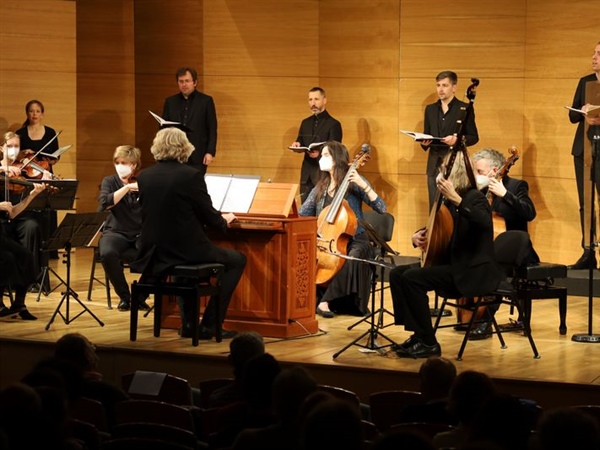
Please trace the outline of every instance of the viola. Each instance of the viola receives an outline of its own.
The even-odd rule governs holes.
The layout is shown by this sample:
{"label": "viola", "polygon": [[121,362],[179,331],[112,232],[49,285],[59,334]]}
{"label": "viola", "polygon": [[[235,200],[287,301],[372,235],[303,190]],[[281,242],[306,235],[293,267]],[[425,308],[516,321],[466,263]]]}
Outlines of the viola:
{"label": "viola", "polygon": [[336,256],[336,254],[346,255],[348,243],[355,233],[357,228],[357,220],[356,216],[345,198],[350,183],[349,178],[351,171],[365,164],[370,157],[370,147],[365,144],[358,155],[356,155],[337,191],[331,203],[321,211],[317,220],[317,256],[316,285],[323,285],[329,282],[341,269],[346,259]]}
{"label": "viola", "polygon": [[23,192],[27,187],[33,186],[34,183],[26,180],[25,178],[20,176],[18,177],[8,177],[4,174],[0,174],[0,181],[5,187],[8,186],[8,191],[15,194],[19,194]]}
{"label": "viola", "polygon": [[[21,162],[13,164],[13,166],[19,167],[26,178],[31,179],[40,179],[44,177],[44,173],[50,173],[50,165],[48,161],[42,160],[35,158],[30,159],[24,158]],[[55,179],[54,174],[51,178]]]}
{"label": "viola", "polygon": [[[511,155],[497,172],[494,178],[499,181],[506,175],[507,175],[510,169],[516,162],[519,158],[519,151],[514,145],[508,150]],[[494,235],[494,239],[502,232],[506,231],[506,223],[503,217],[498,213],[493,211],[492,216]],[[494,199],[494,194],[488,190],[486,198],[491,206]]]}
{"label": "viola", "polygon": [[[438,189],[436,194],[426,227],[427,239],[427,244],[421,256],[421,267],[437,264],[446,252],[450,242],[454,227],[454,221],[451,213],[443,201],[443,197]],[[448,179],[450,175],[458,152],[461,151],[465,160],[465,166],[472,185],[475,186],[475,181],[468,158],[464,142],[464,137],[463,126],[469,113],[475,99],[476,89],[479,84],[479,79],[471,78],[472,83],[468,88],[466,93],[469,103],[458,121],[457,143],[450,148],[450,156],[443,173],[444,178]]]}

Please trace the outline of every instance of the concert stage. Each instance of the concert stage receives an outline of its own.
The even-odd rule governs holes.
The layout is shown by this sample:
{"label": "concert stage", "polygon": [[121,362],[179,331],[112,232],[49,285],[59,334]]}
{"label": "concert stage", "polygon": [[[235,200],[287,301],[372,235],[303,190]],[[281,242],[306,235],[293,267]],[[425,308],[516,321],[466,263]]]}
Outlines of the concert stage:
{"label": "concert stage", "polygon": [[[60,301],[62,286],[36,303],[36,294],[28,294],[27,301],[30,311],[38,317],[38,321],[26,322],[20,320],[0,319],[0,388],[19,379],[39,360],[51,354],[53,342],[67,332],[79,332],[85,335],[97,346],[100,357],[100,370],[109,381],[118,383],[122,374],[138,369],[167,372],[186,378],[194,385],[202,379],[232,376],[227,362],[228,342],[201,341],[199,347],[193,347],[190,339],[181,339],[175,330],[165,329],[159,338],[152,337],[152,317],[140,318],[137,342],[129,341],[129,314],[116,309],[108,310],[103,286],[95,283],[91,303],[86,300],[92,250],[76,249],[72,259],[72,287],[84,303],[106,325],[102,326],[87,312],[67,325],[59,315],[46,332],[45,327]],[[490,374],[502,390],[524,397],[533,398],[546,408],[562,405],[600,403],[600,345],[574,342],[570,336],[588,331],[588,298],[569,294],[568,300],[567,335],[560,335],[558,331],[558,304],[556,300],[539,300],[532,303],[532,332],[542,358],[535,359],[526,338],[516,332],[503,333],[508,348],[501,349],[497,338],[468,342],[462,361],[455,360],[463,335],[450,328],[438,330],[438,336],[444,356],[455,362],[459,371],[478,370]],[[285,366],[300,364],[308,368],[319,383],[340,386],[356,391],[363,401],[368,401],[368,393],[390,389],[418,389],[417,372],[423,360],[401,359],[384,351],[366,353],[364,348],[353,345],[333,359],[334,355],[368,329],[369,323],[362,323],[348,330],[359,318],[348,316],[338,316],[332,319],[319,319],[319,331],[313,335],[287,339],[265,337],[267,350]],[[381,331],[395,342],[401,342],[409,336],[401,326],[389,326]],[[498,323],[505,323],[511,318],[509,308],[503,306],[497,314]],[[596,305],[594,331],[600,333],[600,305]],[[72,298],[69,302],[71,318],[82,309]],[[51,266],[62,278],[66,269],[57,261],[52,261]],[[391,310],[390,293],[386,292],[384,306]],[[384,324],[392,324],[392,317],[385,313]],[[456,322],[455,315],[442,319],[448,323]],[[58,281],[52,276],[51,284],[54,288]],[[381,337],[377,343],[386,344]]]}

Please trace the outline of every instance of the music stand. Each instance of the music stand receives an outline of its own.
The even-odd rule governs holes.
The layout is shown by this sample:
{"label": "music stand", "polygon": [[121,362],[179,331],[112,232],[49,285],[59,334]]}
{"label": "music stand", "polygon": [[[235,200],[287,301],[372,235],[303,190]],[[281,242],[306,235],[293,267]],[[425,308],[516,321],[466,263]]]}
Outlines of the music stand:
{"label": "music stand", "polygon": [[[42,180],[35,179],[31,182],[38,183],[43,183],[47,185],[47,189],[37,195],[27,206],[27,210],[43,210],[47,211],[52,210],[73,210],[79,180]],[[41,297],[42,291],[46,297],[65,282],[48,266],[47,260],[44,260],[44,265],[38,278],[39,284],[39,288],[37,296],[38,303]],[[46,279],[49,283],[49,272],[53,273],[60,281],[53,289],[44,290]],[[54,251],[45,248],[46,243],[43,241],[41,252],[47,252]]]}
{"label": "music stand", "polygon": [[[362,334],[333,355],[333,360],[342,353],[353,345],[359,346],[367,351],[375,352],[380,351],[384,348],[393,345],[397,345],[394,341],[379,331],[380,327],[375,323],[375,314],[381,314],[379,310],[375,311],[375,294],[377,279],[376,271],[378,266],[382,268],[382,274],[384,268],[393,269],[395,266],[384,261],[368,260],[337,253],[327,252],[338,257],[345,259],[369,264],[373,272],[371,283],[371,306],[372,312],[355,324],[348,328],[349,330],[360,323],[370,319],[370,327]],[[390,343],[382,346],[376,344],[377,336],[380,336]],[[359,343],[365,336],[369,336],[366,344]]]}
{"label": "music stand", "polygon": [[[81,247],[86,247],[96,234],[104,222],[109,212],[97,212],[95,213],[67,214],[47,243],[46,250],[59,250],[64,249],[65,253],[63,262],[67,267],[66,281],[60,280],[65,284],[66,289],[56,309],[50,319],[45,328],[47,331],[53,322],[58,313],[67,325],[87,311],[102,327],[105,324],[86,306],[82,303],[77,294],[70,286],[71,252],[72,248]],[[72,296],[83,309],[73,318],[69,318],[70,306],[69,300]],[[66,311],[64,316],[60,310],[66,301]]]}

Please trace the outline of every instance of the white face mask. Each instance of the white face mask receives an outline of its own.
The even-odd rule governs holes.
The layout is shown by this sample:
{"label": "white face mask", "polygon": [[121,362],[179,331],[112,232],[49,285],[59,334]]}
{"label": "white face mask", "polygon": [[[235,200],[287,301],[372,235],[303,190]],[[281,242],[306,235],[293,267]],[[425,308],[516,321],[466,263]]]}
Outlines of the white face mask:
{"label": "white face mask", "polygon": [[20,150],[19,146],[8,146],[6,147],[7,157],[8,159],[14,162],[16,159],[18,155]]}
{"label": "white face mask", "polygon": [[484,189],[489,186],[489,182],[490,180],[488,176],[478,174],[475,176],[475,180],[477,185],[477,189],[480,190]]}
{"label": "white face mask", "polygon": [[319,161],[319,166],[321,171],[327,172],[331,170],[333,167],[333,161],[331,157],[326,156],[322,156]]}
{"label": "white face mask", "polygon": [[127,165],[123,164],[115,164],[115,168],[117,173],[120,178],[126,178],[132,174],[133,170],[132,166]]}

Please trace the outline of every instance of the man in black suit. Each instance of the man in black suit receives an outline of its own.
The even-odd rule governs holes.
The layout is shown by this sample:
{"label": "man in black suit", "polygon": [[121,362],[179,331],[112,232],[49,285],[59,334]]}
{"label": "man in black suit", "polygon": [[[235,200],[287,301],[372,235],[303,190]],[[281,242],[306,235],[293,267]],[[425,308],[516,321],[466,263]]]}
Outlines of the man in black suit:
{"label": "man in black suit", "polygon": [[[309,92],[308,101],[312,114],[301,122],[297,140],[289,147],[307,147],[311,144],[333,140],[333,141],[342,142],[342,127],[340,122],[332,117],[326,110],[327,98],[324,90],[319,87],[313,87]],[[298,150],[297,153],[304,153],[304,157],[301,170],[300,189],[302,202],[304,202],[318,181],[320,172],[319,168],[320,146],[311,151]]]}
{"label": "man in black suit", "polygon": [[[424,118],[424,133],[436,137],[444,138],[440,140],[431,140],[423,141],[421,145],[424,151],[429,151],[426,170],[428,183],[429,209],[431,209],[437,191],[436,180],[441,162],[445,159],[450,147],[457,144],[457,135],[460,130],[459,120],[464,120],[465,109],[468,105],[455,97],[458,79],[457,74],[451,71],[443,71],[436,76],[437,93],[439,100],[432,104],[426,106]],[[472,146],[479,141],[478,132],[475,122],[475,115],[471,105],[462,129],[462,134],[465,138],[465,146]]]}
{"label": "man in black suit", "polygon": [[177,70],[176,77],[180,92],[166,99],[164,105],[162,117],[166,120],[180,123],[188,138],[195,150],[190,157],[187,164],[199,170],[206,174],[207,166],[211,164],[216,153],[217,135],[217,119],[215,105],[212,97],[196,90],[197,84],[197,73],[195,69],[190,67],[184,67]]}
{"label": "man in black suit", "polygon": [[[157,164],[142,171],[138,178],[139,200],[142,206],[142,223],[139,259],[131,264],[133,270],[142,273],[142,277],[162,277],[170,267],[183,264],[208,263],[220,263],[226,266],[221,278],[219,318],[224,321],[229,302],[245,268],[246,258],[241,252],[216,246],[208,238],[204,231],[204,226],[225,230],[228,224],[236,218],[232,213],[222,214],[213,208],[211,199],[207,191],[203,173],[185,164],[194,149],[183,131],[176,128],[166,128],[157,133],[151,149]],[[215,302],[211,297],[200,324],[200,339],[211,339],[215,333]],[[182,320],[181,337],[191,337],[191,322],[198,319],[191,316],[192,306],[178,298]],[[232,337],[234,333],[223,331],[223,338]]]}
{"label": "man in black suit", "polygon": [[[500,181],[495,177],[506,163],[505,157],[495,149],[484,149],[471,156],[474,166],[479,189],[485,194],[492,193],[492,211],[499,215],[499,220],[504,220],[504,230],[519,230],[528,232],[528,225],[536,216],[536,210],[532,200],[529,195],[528,183],[524,180],[514,179],[505,174]],[[478,325],[470,334],[469,339],[474,340],[486,339],[492,336],[491,322],[485,322]],[[539,258],[532,246],[524,263],[529,264],[539,262]],[[499,304],[488,306],[488,319],[492,317],[499,308]],[[495,230],[496,233],[503,230]]]}
{"label": "man in black suit", "polygon": [[[405,329],[415,333],[402,344],[393,347],[399,357],[424,358],[441,355],[441,348],[434,334],[430,313],[428,292],[434,290],[458,297],[473,297],[484,294],[496,288],[504,276],[495,261],[493,243],[493,230],[490,205],[483,194],[475,187],[471,186],[462,152],[458,153],[448,180],[440,176],[437,181],[437,187],[446,199],[445,203],[453,217],[453,232],[445,255],[438,255],[439,262],[421,267],[417,265],[397,267],[390,272],[389,277],[396,325],[404,325]],[[415,233],[412,238],[413,246],[425,249],[427,245],[427,230],[423,228]],[[472,163],[466,157],[468,165]]]}
{"label": "man in black suit", "polygon": [[[584,170],[584,143],[586,138],[591,138],[590,133],[586,134],[586,129],[593,127],[596,129],[600,128],[600,118],[592,118],[575,111],[569,110],[569,119],[573,124],[578,123],[574,139],[571,153],[573,156],[579,204],[580,220],[582,239],[581,244],[583,248],[583,253],[576,263],[567,267],[570,269],[587,269],[591,266],[595,268],[597,264],[595,251],[589,249],[589,242],[584,242],[585,231],[584,204],[584,179],[591,175]],[[595,47],[594,53],[592,57],[592,67],[593,73],[581,78],[579,82],[573,99],[572,108],[583,110],[587,110],[586,91],[586,86],[591,82],[600,82],[600,42],[598,42]],[[596,183],[600,183],[600,158],[597,157],[595,166],[596,170],[595,179]]]}

